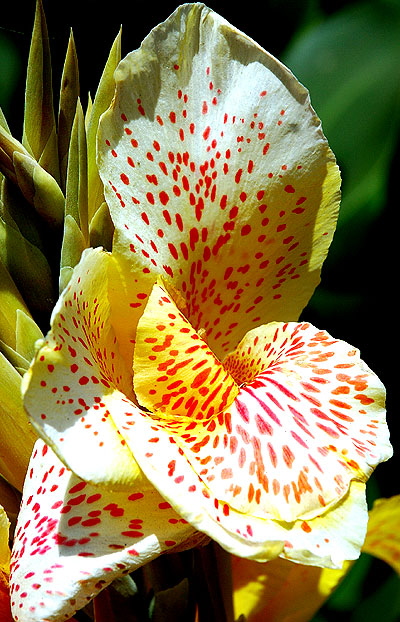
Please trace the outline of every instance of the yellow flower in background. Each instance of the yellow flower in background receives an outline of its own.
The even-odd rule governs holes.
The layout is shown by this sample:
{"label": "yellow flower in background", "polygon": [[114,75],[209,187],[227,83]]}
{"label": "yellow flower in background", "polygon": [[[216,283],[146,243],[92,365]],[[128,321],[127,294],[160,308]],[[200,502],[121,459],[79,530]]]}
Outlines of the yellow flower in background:
{"label": "yellow flower in background", "polygon": [[[244,614],[247,622],[308,622],[344,578],[353,564],[347,561],[341,569],[321,568],[292,563],[279,558],[267,564],[259,564],[242,558],[232,557],[235,619]],[[377,500],[369,513],[368,529],[366,539],[362,547],[362,551],[378,557],[391,565],[399,576],[400,540],[398,528],[400,516],[400,495],[391,498]]]}
{"label": "yellow flower in background", "polygon": [[25,407],[39,436],[28,471],[14,545],[12,568],[12,606],[16,621],[66,620],[116,577],[126,574],[164,552],[195,545],[209,536],[235,555],[260,561],[281,558],[312,566],[336,568],[359,555],[367,524],[365,483],[375,466],[392,455],[384,413],[384,388],[353,347],[297,318],[319,282],[320,270],[335,229],[339,197],[339,172],[306,93],[287,69],[246,36],[201,4],[182,6],[117,67],[115,99],[101,121],[98,136],[98,166],[116,233],[111,254],[99,248],[85,250],[77,267],[68,269],[67,285],[53,311],[50,331],[40,346],[23,385]]}

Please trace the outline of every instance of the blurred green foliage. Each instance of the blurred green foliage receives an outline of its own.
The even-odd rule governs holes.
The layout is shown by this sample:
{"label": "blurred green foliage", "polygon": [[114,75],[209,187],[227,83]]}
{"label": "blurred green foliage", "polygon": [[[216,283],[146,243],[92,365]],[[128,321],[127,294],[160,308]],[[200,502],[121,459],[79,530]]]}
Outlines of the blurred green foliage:
{"label": "blurred green foliage", "polygon": [[12,96],[21,75],[21,59],[17,49],[8,35],[0,30],[0,57],[1,61],[0,82],[0,106],[7,117],[10,112],[10,104]]}
{"label": "blurred green foliage", "polygon": [[[323,271],[322,282],[303,315],[308,320],[360,348],[364,359],[376,371],[388,388],[388,419],[395,451],[394,459],[380,466],[369,487],[369,500],[400,493],[394,482],[399,471],[399,460],[396,450],[400,443],[399,429],[394,410],[395,372],[391,352],[393,336],[389,333],[397,281],[396,226],[398,195],[397,183],[399,161],[400,88],[400,0],[376,0],[351,2],[344,0],[265,0],[262,4],[249,0],[245,4],[210,0],[207,4],[286,63],[310,92],[312,104],[322,121],[325,133],[337,157],[343,176],[343,200],[338,229]],[[82,93],[95,90],[110,46],[122,22],[123,54],[137,47],[150,28],[167,17],[178,3],[115,0],[105,14],[94,0],[71,0],[67,3],[56,3],[44,0],[44,6],[49,26],[56,79],[60,79],[70,26],[74,32],[79,58]],[[395,621],[400,619],[400,580],[388,566],[363,554],[345,581],[315,618],[314,622],[346,621],[357,622]],[[0,19],[0,104],[16,136],[22,130],[23,72],[20,68],[26,64],[35,0],[24,0],[4,7]]]}

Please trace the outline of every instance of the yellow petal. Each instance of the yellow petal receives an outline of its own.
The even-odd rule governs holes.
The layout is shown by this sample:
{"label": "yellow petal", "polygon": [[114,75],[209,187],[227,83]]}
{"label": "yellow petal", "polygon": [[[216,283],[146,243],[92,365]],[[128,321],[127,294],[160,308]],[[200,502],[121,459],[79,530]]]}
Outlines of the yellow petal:
{"label": "yellow petal", "polygon": [[279,558],[263,564],[233,556],[232,563],[235,619],[243,614],[248,622],[308,622],[329,596],[346,574],[350,566],[349,562],[345,563],[342,569],[328,569],[298,564]]}
{"label": "yellow petal", "polygon": [[[264,564],[236,557],[232,557],[232,566],[234,594],[235,617],[244,614],[249,622],[307,622],[323,604],[351,568],[353,563],[346,561],[341,569],[320,568],[295,564],[280,558]],[[362,550],[383,560],[391,565],[396,572],[400,575],[400,540],[398,530],[400,511],[400,495],[387,499],[380,499],[375,502],[373,508],[369,513],[368,531]]]}
{"label": "yellow petal", "polygon": [[223,410],[233,401],[239,390],[233,379],[220,363],[175,304],[172,297],[161,281],[154,285],[145,310],[138,324],[133,365],[135,393],[141,405],[158,414],[164,413],[170,418],[183,416],[195,420],[208,419]]}
{"label": "yellow petal", "polygon": [[114,248],[125,255],[138,270],[144,267],[169,278],[186,298],[189,319],[196,330],[204,327],[208,342],[218,357],[230,351],[249,329],[257,325],[277,319],[296,320],[319,280],[319,273],[334,231],[339,201],[339,173],[305,90],[285,67],[254,42],[202,4],[189,4],[181,7],[146,38],[139,50],[128,55],[116,70],[116,94],[110,109],[102,118],[99,130],[99,167],[111,213],[118,235]]}
{"label": "yellow petal", "polygon": [[364,551],[381,559],[390,564],[397,573],[400,574],[400,533],[399,529],[400,521],[400,495],[389,498],[377,500],[369,514],[369,519],[367,535],[363,548]]}

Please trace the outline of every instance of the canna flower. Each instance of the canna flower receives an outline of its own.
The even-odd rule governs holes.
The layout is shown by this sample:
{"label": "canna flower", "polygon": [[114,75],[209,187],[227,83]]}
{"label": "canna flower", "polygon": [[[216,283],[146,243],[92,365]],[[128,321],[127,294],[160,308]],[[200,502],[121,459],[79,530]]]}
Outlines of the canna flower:
{"label": "canna flower", "polygon": [[384,387],[354,348],[297,318],[319,282],[321,268],[334,232],[339,202],[339,172],[305,90],[285,67],[207,7],[185,4],[146,38],[139,50],[127,56],[117,67],[115,99],[101,120],[98,132],[98,166],[115,231],[112,254],[100,248],[85,249],[54,309],[49,331],[23,381],[24,405],[39,436],[26,478],[12,559],[12,607],[16,622],[66,620],[112,581],[166,552],[192,546],[211,538],[235,555],[263,562],[279,557],[306,565],[333,568],[358,557],[368,524],[364,484],[377,464],[392,455],[384,413]]}

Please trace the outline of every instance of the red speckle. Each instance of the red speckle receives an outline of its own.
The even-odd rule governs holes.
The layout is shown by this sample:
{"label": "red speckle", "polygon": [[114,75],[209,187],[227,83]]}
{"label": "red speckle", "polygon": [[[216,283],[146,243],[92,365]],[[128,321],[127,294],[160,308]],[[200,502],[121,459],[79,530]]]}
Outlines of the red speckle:
{"label": "red speckle", "polygon": [[159,194],[159,196],[161,203],[165,206],[169,201],[169,196],[165,191],[161,191]]}
{"label": "red speckle", "polygon": [[208,139],[210,134],[211,128],[210,126],[207,126],[203,133],[203,137],[206,141]]}

